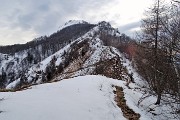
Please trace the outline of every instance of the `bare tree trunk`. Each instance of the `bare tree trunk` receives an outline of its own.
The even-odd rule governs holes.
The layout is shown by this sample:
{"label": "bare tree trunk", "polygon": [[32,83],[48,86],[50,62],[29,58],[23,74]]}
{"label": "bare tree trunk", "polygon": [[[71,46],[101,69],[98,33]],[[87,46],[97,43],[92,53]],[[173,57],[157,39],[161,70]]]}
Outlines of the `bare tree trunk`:
{"label": "bare tree trunk", "polygon": [[155,105],[159,105],[160,103],[161,97],[161,93],[157,93],[157,100],[155,104]]}
{"label": "bare tree trunk", "polygon": [[160,89],[161,85],[160,87],[160,82],[161,81],[157,80],[157,68],[158,70],[157,66],[158,54],[157,56],[158,44],[158,38],[159,24],[159,3],[160,1],[159,0],[157,1],[156,16],[156,30],[155,43],[155,47],[154,51],[155,49],[154,54],[155,58],[154,63],[154,69],[155,67],[154,76],[154,80],[156,84],[157,92],[157,96],[158,94],[157,100],[155,104],[160,104],[161,96],[161,87]]}

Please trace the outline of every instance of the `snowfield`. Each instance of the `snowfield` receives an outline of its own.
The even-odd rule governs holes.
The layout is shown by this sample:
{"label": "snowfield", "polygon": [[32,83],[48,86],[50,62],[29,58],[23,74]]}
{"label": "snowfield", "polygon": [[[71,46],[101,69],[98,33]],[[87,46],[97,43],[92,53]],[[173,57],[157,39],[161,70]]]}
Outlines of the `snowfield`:
{"label": "snowfield", "polygon": [[149,99],[145,99],[138,107],[138,102],[140,98],[144,95],[138,90],[138,86],[134,83],[130,83],[131,90],[125,86],[126,81],[117,80],[109,78],[103,76],[89,75],[85,76],[81,76],[69,79],[65,79],[59,82],[49,83],[33,86],[27,90],[14,92],[0,92],[0,112],[0,120],[126,120],[122,113],[121,108],[119,108],[114,100],[115,96],[113,92],[114,88],[113,85],[122,87],[126,99],[126,103],[132,110],[141,115],[140,120],[168,120],[170,119],[162,114],[154,116],[153,114],[149,112],[149,107],[153,107],[155,113],[159,114],[164,110],[171,109],[164,106],[159,107],[152,105],[156,102],[156,97],[151,96]]}
{"label": "snowfield", "polygon": [[3,111],[0,115],[0,120],[126,120],[123,116],[120,107],[119,109],[114,100],[113,89],[111,85],[111,79],[105,77],[99,76],[86,76],[82,77],[78,77],[54,83],[51,83],[34,86],[30,89],[22,91],[5,93],[0,93],[0,98],[4,98],[4,100],[0,102],[0,109]]}

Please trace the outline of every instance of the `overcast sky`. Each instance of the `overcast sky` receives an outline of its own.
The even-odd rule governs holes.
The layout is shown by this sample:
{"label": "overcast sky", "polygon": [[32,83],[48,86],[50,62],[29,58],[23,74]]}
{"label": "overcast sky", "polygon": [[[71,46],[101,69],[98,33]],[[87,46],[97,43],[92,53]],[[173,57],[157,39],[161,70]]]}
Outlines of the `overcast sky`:
{"label": "overcast sky", "polygon": [[143,15],[144,10],[149,7],[153,0],[0,0],[0,45],[16,44],[21,43],[25,43],[32,40],[33,38],[38,37],[44,35],[49,35],[52,33],[57,31],[59,27],[63,25],[66,22],[70,20],[84,20],[91,23],[96,23],[100,21],[106,21],[111,23],[114,27],[119,28],[120,32],[126,33],[128,34],[132,34],[134,30],[137,30],[139,25],[140,25],[140,21]]}

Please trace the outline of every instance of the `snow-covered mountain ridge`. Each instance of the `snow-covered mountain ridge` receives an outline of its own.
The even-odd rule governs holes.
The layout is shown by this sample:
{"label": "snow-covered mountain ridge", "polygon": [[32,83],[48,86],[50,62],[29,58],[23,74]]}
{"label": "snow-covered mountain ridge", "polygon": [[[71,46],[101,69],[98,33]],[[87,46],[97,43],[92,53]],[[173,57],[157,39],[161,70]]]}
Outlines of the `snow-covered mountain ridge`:
{"label": "snow-covered mountain ridge", "polygon": [[[122,34],[108,23],[104,21],[94,25],[84,22],[71,21],[55,33],[50,36],[46,36],[39,38],[36,42],[28,43],[22,46],[13,46],[11,50],[0,53],[0,85],[1,89],[0,96],[0,119],[7,120],[15,119],[22,120],[26,119],[35,120],[43,119],[44,120],[55,119],[70,120],[74,119],[81,120],[121,120],[125,119],[140,120],[169,120],[167,119],[175,120],[176,118],[171,113],[174,109],[165,104],[158,106],[154,105],[156,100],[155,96],[150,96],[145,99],[147,91],[147,89],[143,87],[147,85],[133,67],[132,63],[126,58],[130,57],[123,53],[124,47],[122,44],[129,42],[129,38]],[[135,83],[128,83],[132,77]],[[3,91],[17,91],[15,92],[1,92]],[[135,113],[137,117],[132,117]],[[128,52],[132,53],[131,48]],[[0,50],[5,50],[6,47],[1,49]],[[173,104],[175,109],[176,105],[177,104]],[[133,74],[130,78],[131,72]]]}
{"label": "snow-covered mountain ridge", "polygon": [[[117,67],[117,66],[121,66],[120,56],[116,54],[117,50],[110,46],[105,46],[103,40],[100,39],[101,33],[105,33],[110,36],[115,36],[113,37],[120,38],[120,33],[116,29],[112,28],[110,24],[106,22],[100,22],[87,32],[78,38],[71,41],[67,45],[67,42],[61,49],[47,57],[43,59],[42,54],[37,54],[40,56],[35,57],[31,51],[33,48],[18,52],[13,55],[7,54],[1,54],[0,57],[1,62],[0,63],[0,71],[2,74],[3,80],[2,78],[3,83],[1,83],[1,87],[5,86],[8,89],[13,89],[25,85],[40,83],[49,81],[55,79],[57,75],[59,80],[60,79],[82,75],[93,74],[105,74],[106,70],[104,73],[97,73],[100,71],[96,69],[106,69],[101,67],[105,66],[102,63],[104,62],[109,64],[108,61],[112,61],[116,62],[116,67],[119,69],[118,76],[112,75],[114,72],[109,73],[109,77],[115,77],[120,79],[122,76],[120,69],[122,69]],[[78,22],[81,24],[77,24],[77,22],[69,22],[74,25],[89,24],[85,22]],[[108,64],[107,67],[115,67],[115,64],[112,62],[110,66]],[[39,51],[41,51],[42,47],[38,46]],[[43,60],[34,60],[39,57]],[[53,53],[51,49],[46,52]],[[65,27],[61,30],[66,29]]]}

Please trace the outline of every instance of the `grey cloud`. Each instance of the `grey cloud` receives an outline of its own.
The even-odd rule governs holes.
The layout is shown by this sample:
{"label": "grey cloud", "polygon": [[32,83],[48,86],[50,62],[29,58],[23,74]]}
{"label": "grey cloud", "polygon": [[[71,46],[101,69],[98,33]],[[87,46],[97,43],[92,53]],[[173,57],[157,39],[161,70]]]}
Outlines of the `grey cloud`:
{"label": "grey cloud", "polygon": [[3,8],[6,9],[10,9],[6,11],[8,12],[8,16],[4,16],[8,21],[9,19],[9,26],[14,27],[20,27],[25,30],[32,29],[33,29],[40,34],[44,34],[48,32],[48,30],[51,31],[58,27],[70,17],[78,15],[77,16],[83,12],[87,11],[87,9],[93,9],[98,7],[99,6],[108,2],[108,0],[101,0],[97,2],[96,0],[88,0],[90,1],[82,0],[27,0],[14,0],[12,1],[8,0],[4,1],[0,0],[1,3],[4,3],[7,8]]}
{"label": "grey cloud", "polygon": [[58,17],[56,13],[52,13],[48,15],[52,16],[49,18],[49,16],[47,16],[42,19],[42,23],[40,23],[36,26],[36,30],[42,34],[42,35],[49,34],[50,34],[56,31],[59,25],[59,21],[63,21],[63,19]]}
{"label": "grey cloud", "polygon": [[[66,22],[70,19],[84,19],[88,21],[89,22],[99,22],[96,20],[103,21],[101,20],[106,20],[106,16],[111,13],[105,12],[101,13],[101,11],[100,10],[100,14],[96,14],[96,11],[99,12],[101,6],[108,4],[113,2],[114,1],[106,0],[0,0],[0,27],[1,25],[1,20],[6,21],[6,25],[2,22],[4,26],[8,26],[10,28],[8,29],[21,28],[23,32],[24,31],[27,31],[32,30],[38,35],[44,35],[48,34],[48,35],[56,31],[62,24]],[[132,24],[120,27],[120,31],[127,31],[132,28],[138,26],[138,23],[134,23]],[[113,17],[114,21],[111,21],[112,23],[115,22],[117,17]],[[89,11],[93,11],[93,14],[88,15]]]}
{"label": "grey cloud", "polygon": [[138,22],[134,22],[123,26],[121,26],[118,28],[120,32],[122,32],[128,35],[133,36],[134,32],[130,31],[131,30],[140,26],[141,22],[142,21],[136,21]]}
{"label": "grey cloud", "polygon": [[[20,4],[16,3],[18,6],[15,6],[9,9],[12,9],[17,9],[17,12],[17,16],[16,13],[12,13],[10,17],[17,21],[10,23],[12,24],[11,26],[13,27],[18,26],[25,30],[32,28],[37,32],[40,34],[49,32],[47,30],[53,31],[52,30],[52,29],[58,28],[58,26],[64,22],[63,18],[73,15],[80,14],[80,12],[84,12],[85,10],[86,9],[81,6],[88,5],[86,6],[91,5],[91,7],[92,7],[94,2],[95,6],[102,4],[101,2],[95,2],[95,0],[91,0],[87,1],[83,0],[69,0],[71,1],[63,0],[28,0],[28,2],[26,1],[18,0],[12,2],[20,2],[18,3]],[[88,9],[93,9],[93,8],[85,8]],[[18,8],[18,7],[22,9],[18,9],[16,8]]]}
{"label": "grey cloud", "polygon": [[43,5],[39,5],[38,9],[41,11],[48,11],[49,9],[49,4],[41,4]]}
{"label": "grey cloud", "polygon": [[135,22],[122,26],[119,27],[119,30],[123,31],[127,31],[133,29],[134,28],[138,28],[136,27],[140,26],[141,22],[140,21],[136,21],[138,22]]}

